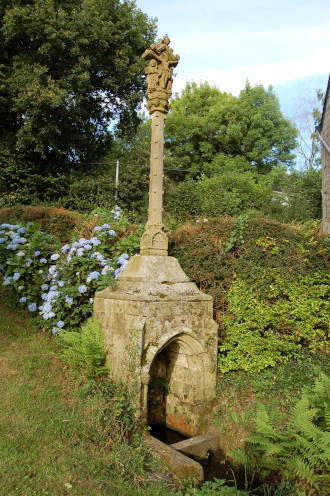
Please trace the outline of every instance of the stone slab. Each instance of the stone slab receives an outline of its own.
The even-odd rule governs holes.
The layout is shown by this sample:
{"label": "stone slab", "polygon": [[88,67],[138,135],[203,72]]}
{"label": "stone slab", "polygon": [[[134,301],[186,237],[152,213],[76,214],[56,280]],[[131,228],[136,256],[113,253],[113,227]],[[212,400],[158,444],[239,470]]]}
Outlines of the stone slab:
{"label": "stone slab", "polygon": [[204,472],[202,466],[196,461],[191,459],[152,436],[148,435],[145,440],[146,445],[156,454],[165,460],[169,470],[177,479],[193,479],[199,482],[204,482]]}
{"label": "stone slab", "polygon": [[205,434],[197,436],[175,443],[171,444],[170,447],[184,454],[189,456],[193,456],[201,460],[205,458],[209,451],[214,451],[218,448],[219,442],[219,436],[210,434]]}

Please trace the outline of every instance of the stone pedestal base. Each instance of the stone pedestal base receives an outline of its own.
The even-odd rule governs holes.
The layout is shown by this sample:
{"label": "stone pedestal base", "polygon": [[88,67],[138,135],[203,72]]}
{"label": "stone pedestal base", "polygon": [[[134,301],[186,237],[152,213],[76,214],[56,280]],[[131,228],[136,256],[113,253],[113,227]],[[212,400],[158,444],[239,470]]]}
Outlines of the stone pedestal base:
{"label": "stone pedestal base", "polygon": [[322,221],[322,225],[321,229],[322,233],[326,234],[330,234],[330,219],[329,217],[327,218],[323,218]]}
{"label": "stone pedestal base", "polygon": [[134,372],[138,385],[138,394],[137,405],[142,425],[151,424],[164,424],[173,429],[189,436],[200,434],[203,429],[201,423],[203,417],[212,405],[216,392],[217,352],[217,326],[213,318],[213,301],[211,297],[200,292],[195,284],[189,281],[175,258],[149,255],[143,256],[135,255],[130,261],[127,267],[118,279],[114,291],[108,288],[95,294],[94,303],[94,317],[101,322],[108,351],[112,374],[122,380],[131,379],[132,370],[128,365],[134,361]]}

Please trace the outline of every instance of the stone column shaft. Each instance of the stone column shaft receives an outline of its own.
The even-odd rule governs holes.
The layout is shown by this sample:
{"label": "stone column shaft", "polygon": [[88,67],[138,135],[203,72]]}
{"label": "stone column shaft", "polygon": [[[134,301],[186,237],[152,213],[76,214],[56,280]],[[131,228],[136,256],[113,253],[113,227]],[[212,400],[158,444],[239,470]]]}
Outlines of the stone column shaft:
{"label": "stone column shaft", "polygon": [[148,224],[153,225],[158,225],[162,227],[163,218],[162,214],[163,206],[163,166],[164,144],[164,134],[165,114],[158,111],[153,113],[151,117],[152,121],[151,132],[150,176],[149,208],[148,211]]}
{"label": "stone column shaft", "polygon": [[151,128],[151,144],[150,167],[149,202],[148,215],[148,220],[145,231],[141,239],[140,251],[141,255],[167,255],[168,243],[167,235],[163,231],[163,166],[164,144],[164,130],[166,114],[156,110],[151,116],[152,121]]}

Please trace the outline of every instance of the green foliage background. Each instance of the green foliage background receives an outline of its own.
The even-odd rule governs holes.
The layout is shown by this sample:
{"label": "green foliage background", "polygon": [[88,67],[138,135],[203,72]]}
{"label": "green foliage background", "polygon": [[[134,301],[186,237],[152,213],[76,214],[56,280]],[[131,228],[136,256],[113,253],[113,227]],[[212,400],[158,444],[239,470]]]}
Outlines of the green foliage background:
{"label": "green foliage background", "polygon": [[288,225],[260,218],[251,219],[247,222],[240,218],[218,218],[192,225],[188,223],[173,234],[171,239],[170,254],[178,258],[183,269],[203,290],[214,298],[215,317],[219,325],[220,339],[219,367],[222,372],[239,369],[257,371],[276,364],[299,352],[303,345],[315,351],[325,347],[329,323],[328,319],[329,311],[328,240],[310,228]]}
{"label": "green foliage background", "polygon": [[62,182],[66,183],[66,176],[76,170],[85,171],[90,169],[90,163],[98,161],[110,147],[112,133],[109,129],[110,121],[116,119],[120,128],[134,128],[138,121],[136,111],[144,95],[145,89],[144,63],[140,56],[153,40],[155,35],[155,23],[129,0],[75,0],[71,1],[37,0],[23,2],[6,0],[0,6],[0,138],[4,154],[0,153],[0,194],[3,187],[7,195],[19,192],[16,203],[39,201],[51,202],[63,194]]}
{"label": "green foliage background", "polygon": [[233,161],[237,161],[241,170],[255,169],[260,173],[269,172],[272,168],[281,164],[288,166],[292,165],[294,156],[292,152],[295,146],[296,131],[290,122],[285,119],[281,113],[277,98],[270,87],[267,91],[261,86],[251,87],[248,82],[238,97],[222,92],[206,83],[199,86],[195,83],[187,84],[181,95],[177,95],[171,102],[172,109],[166,120],[165,136],[168,159],[173,167],[189,170],[189,174],[193,177],[200,173],[205,169],[217,171],[232,165]]}

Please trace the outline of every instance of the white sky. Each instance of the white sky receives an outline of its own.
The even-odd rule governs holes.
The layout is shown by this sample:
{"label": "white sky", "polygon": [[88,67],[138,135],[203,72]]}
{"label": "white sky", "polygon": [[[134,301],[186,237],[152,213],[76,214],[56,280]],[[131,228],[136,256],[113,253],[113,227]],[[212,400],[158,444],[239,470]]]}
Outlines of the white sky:
{"label": "white sky", "polygon": [[265,86],[285,83],[291,80],[318,74],[328,74],[330,69],[330,0],[166,0],[136,0],[137,6],[151,17],[158,17],[158,37],[168,34],[171,39],[171,48],[180,55],[180,62],[175,70],[174,93],[184,88],[187,81],[207,81],[221,90],[237,94],[244,86],[247,78],[252,85],[260,83]]}

